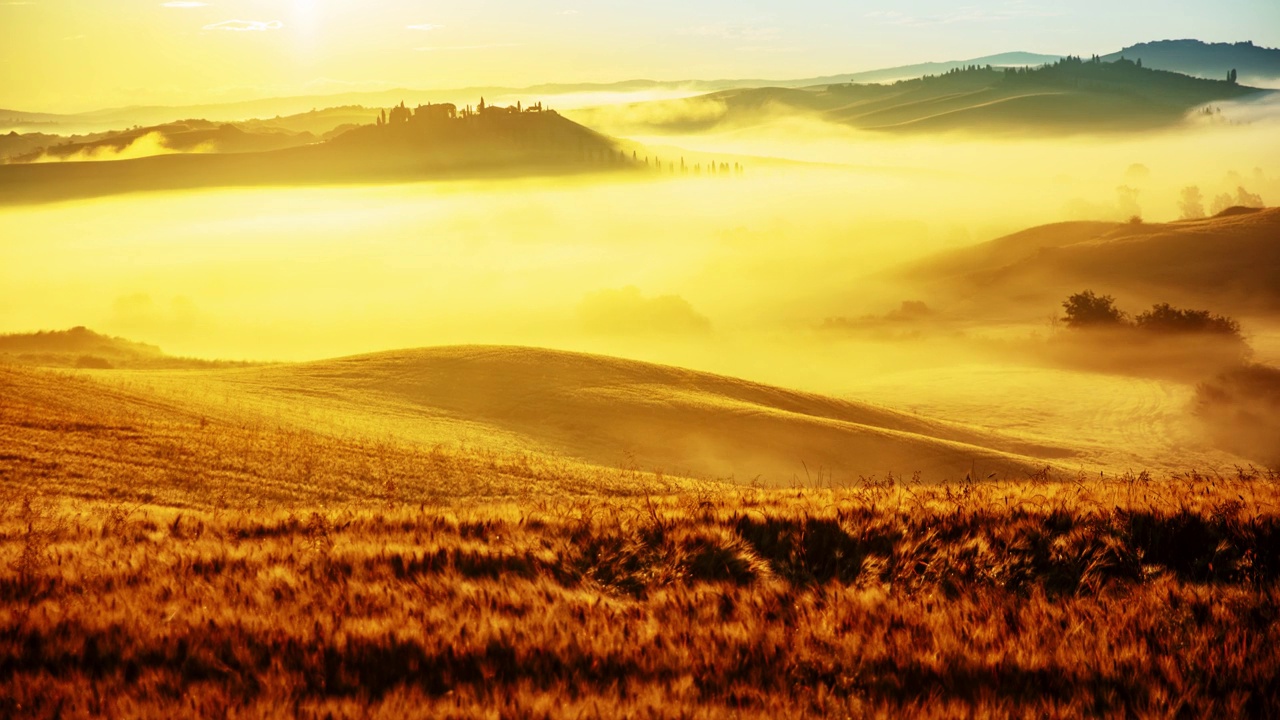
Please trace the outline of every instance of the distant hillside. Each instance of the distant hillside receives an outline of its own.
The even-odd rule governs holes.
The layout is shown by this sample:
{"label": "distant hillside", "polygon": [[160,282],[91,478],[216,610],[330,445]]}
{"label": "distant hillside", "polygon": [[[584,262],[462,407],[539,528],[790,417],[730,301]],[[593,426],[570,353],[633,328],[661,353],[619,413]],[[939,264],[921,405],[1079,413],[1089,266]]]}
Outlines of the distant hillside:
{"label": "distant hillside", "polygon": [[1059,61],[1063,56],[1021,52],[1012,52],[964,60],[941,62],[929,62],[856,73],[849,75],[814,78],[801,84],[788,84],[784,86],[797,87],[846,82],[861,83],[883,83],[920,78],[929,75],[940,75],[956,69],[964,69],[972,66],[985,67],[989,65],[994,69],[1001,69],[1009,67],[1037,67]]}
{"label": "distant hillside", "polygon": [[1236,70],[1241,83],[1273,81],[1280,79],[1280,49],[1257,46],[1250,42],[1228,43],[1207,43],[1192,39],[1140,43],[1103,57],[1104,61],[1110,62],[1123,58],[1133,61],[1141,60],[1145,67],[1172,71],[1203,78],[1225,79],[1229,71]]}
{"label": "distant hillside", "polygon": [[[38,135],[33,139],[45,141],[32,148],[33,142],[21,142],[30,136],[16,136],[11,144],[19,151],[7,153],[0,152],[0,160],[10,163],[20,163],[77,160],[112,159],[133,150],[143,154],[161,154],[165,152],[213,152],[228,153],[259,152],[299,146],[315,142],[317,138],[309,132],[292,132],[264,127],[256,131],[247,131],[231,124],[218,124],[202,120],[187,120],[168,124],[99,134],[83,138],[67,139]],[[7,144],[0,140],[0,151]]]}
{"label": "distant hillside", "polygon": [[1034,228],[969,248],[943,254],[912,266],[903,275],[932,287],[941,294],[997,308],[1019,308],[1031,318],[1055,311],[1067,295],[1086,289],[1117,296],[1128,308],[1161,301],[1183,306],[1206,307],[1217,312],[1242,313],[1280,310],[1280,208],[1261,210],[1236,209],[1209,219],[1168,223],[1125,223],[1069,222]]}
{"label": "distant hillside", "polygon": [[623,153],[613,140],[547,110],[489,107],[459,110],[452,105],[423,106],[415,110],[400,105],[377,124],[354,128],[325,142],[266,152],[207,154],[175,154],[111,161],[0,165],[0,204],[49,201],[139,191],[210,187],[412,181],[433,178],[631,170],[644,166]]}
{"label": "distant hillside", "polygon": [[45,331],[33,333],[0,335],[0,356],[6,355],[11,357],[34,354],[63,355],[89,354],[106,357],[153,358],[163,355],[159,347],[131,341],[122,338],[105,336],[81,326],[64,331]]}
{"label": "distant hillside", "polygon": [[245,364],[171,357],[158,347],[117,337],[106,336],[81,326],[68,330],[0,335],[0,364],[12,364],[90,369],[135,368],[158,369],[185,368],[210,368]]}
{"label": "distant hillside", "polygon": [[[1062,56],[1013,52],[965,60],[927,63],[814,77],[786,79],[739,78],[658,80],[638,79],[600,83],[546,83],[528,87],[486,86],[426,90],[401,88],[368,92],[268,98],[235,102],[177,106],[132,106],[65,114],[0,110],[0,129],[18,128],[47,132],[63,127],[90,128],[94,131],[137,125],[160,125],[183,118],[198,117],[217,122],[245,122],[253,117],[265,122],[285,116],[325,115],[335,109],[383,107],[405,101],[412,103],[454,103],[481,96],[502,102],[541,98],[548,101],[563,96],[664,91],[710,92],[753,87],[801,87],[846,82],[883,82],[913,78],[971,65],[1032,66],[1055,61]],[[311,126],[290,128],[322,135],[326,131]]]}
{"label": "distant hillside", "polygon": [[31,133],[21,134],[15,131],[0,135],[0,163],[4,162],[7,158],[26,154],[38,151],[46,147],[66,141],[65,137],[60,135],[43,133]]}
{"label": "distant hillside", "polygon": [[233,122],[216,122],[205,119],[172,120],[158,125],[139,126],[74,135],[61,135],[44,132],[0,134],[0,162],[25,162],[70,159],[108,159],[130,151],[136,156],[169,152],[257,152],[298,146],[330,138],[359,126],[369,124],[381,110],[357,106],[341,106],[286,116]]}
{"label": "distant hillside", "polygon": [[1051,133],[1132,131],[1177,124],[1194,108],[1215,101],[1248,96],[1264,92],[1255,88],[1140,67],[1129,61],[1106,63],[1070,58],[1039,68],[1016,69],[972,66],[943,74],[889,85],[840,84],[817,88],[793,89],[772,87],[721,92],[690,99],[591,109],[571,114],[578,120],[614,133],[693,132],[754,125],[799,115],[863,129],[897,132],[948,131],[952,130]]}

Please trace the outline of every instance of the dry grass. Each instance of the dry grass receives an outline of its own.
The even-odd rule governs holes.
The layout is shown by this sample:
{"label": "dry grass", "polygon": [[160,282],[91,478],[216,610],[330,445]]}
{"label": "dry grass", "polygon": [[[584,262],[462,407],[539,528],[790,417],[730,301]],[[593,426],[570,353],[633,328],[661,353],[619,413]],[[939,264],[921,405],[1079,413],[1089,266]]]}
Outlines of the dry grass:
{"label": "dry grass", "polygon": [[0,717],[463,717],[1144,716],[1267,716],[1280,711],[1280,476],[1249,469],[1222,476],[1086,478],[938,486],[898,479],[866,479],[841,489],[762,490],[705,485],[532,458],[525,463],[454,450],[425,451],[304,433],[282,426],[236,427],[66,375],[0,370]]}

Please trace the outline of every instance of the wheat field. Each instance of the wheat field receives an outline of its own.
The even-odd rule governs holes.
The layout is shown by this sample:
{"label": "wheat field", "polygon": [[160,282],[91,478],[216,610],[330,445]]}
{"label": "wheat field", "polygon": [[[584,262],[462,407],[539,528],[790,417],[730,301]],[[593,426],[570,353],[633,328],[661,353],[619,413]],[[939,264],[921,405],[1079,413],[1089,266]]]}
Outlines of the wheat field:
{"label": "wheat field", "polygon": [[761,489],[590,465],[559,457],[407,443],[304,430],[291,419],[194,410],[168,397],[64,371],[0,367],[0,471],[4,476],[0,541],[0,714],[17,717],[642,717],[1265,716],[1280,710],[1280,515],[1280,476],[1247,467],[1222,475],[1059,477],[1046,473],[1013,479],[935,483],[892,476]]}

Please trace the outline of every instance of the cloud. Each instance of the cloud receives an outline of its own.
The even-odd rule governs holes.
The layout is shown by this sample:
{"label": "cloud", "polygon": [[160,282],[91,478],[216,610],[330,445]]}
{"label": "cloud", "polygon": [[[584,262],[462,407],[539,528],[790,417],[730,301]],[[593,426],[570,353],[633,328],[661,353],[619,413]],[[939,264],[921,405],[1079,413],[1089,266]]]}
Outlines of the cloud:
{"label": "cloud", "polygon": [[250,31],[264,31],[282,29],[283,23],[277,20],[269,21],[258,21],[228,20],[204,26],[204,30],[217,30],[243,32]]}
{"label": "cloud", "polygon": [[981,8],[974,6],[963,6],[948,12],[924,15],[912,15],[893,10],[881,10],[866,12],[864,17],[885,25],[918,26],[942,25],[971,22],[993,22],[1024,18],[1043,18],[1064,16],[1065,12],[1035,5],[1029,5],[1019,0],[1011,0],[1000,7],[988,8]]}
{"label": "cloud", "polygon": [[192,0],[174,0],[169,2],[165,2],[161,4],[162,7],[173,8],[192,8],[205,7],[209,4],[203,2],[199,2]]}
{"label": "cloud", "polygon": [[438,46],[426,46],[414,48],[414,51],[419,52],[456,51],[482,50],[484,49],[507,48],[520,47],[520,44],[510,43],[494,43],[490,44],[470,45]]}
{"label": "cloud", "polygon": [[756,40],[778,36],[779,29],[775,27],[726,22],[678,29],[676,33],[680,35],[726,39],[747,39]]}

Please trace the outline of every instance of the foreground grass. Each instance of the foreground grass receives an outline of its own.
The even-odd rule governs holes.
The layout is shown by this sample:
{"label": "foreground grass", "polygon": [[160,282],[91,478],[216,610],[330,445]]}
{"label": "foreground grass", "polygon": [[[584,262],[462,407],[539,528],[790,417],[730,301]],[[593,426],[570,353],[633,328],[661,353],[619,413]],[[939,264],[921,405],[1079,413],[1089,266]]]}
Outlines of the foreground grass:
{"label": "foreground grass", "polygon": [[839,491],[742,491],[729,495],[402,506],[340,512],[193,511],[114,505],[75,508],[53,500],[23,497],[0,520],[0,562],[12,570],[0,580],[0,715],[34,716],[455,717],[759,717],[986,714],[1259,716],[1280,711],[1280,527],[1276,478],[1247,474],[1238,477],[946,488],[880,483]]}
{"label": "foreground grass", "polygon": [[1280,708],[1280,476],[1250,469],[1222,476],[1027,479],[942,486],[891,478],[857,480],[837,489],[750,489],[473,449],[416,447],[312,432],[268,418],[190,408],[66,374],[0,368],[0,717],[528,717],[1083,716],[1271,716]]}

